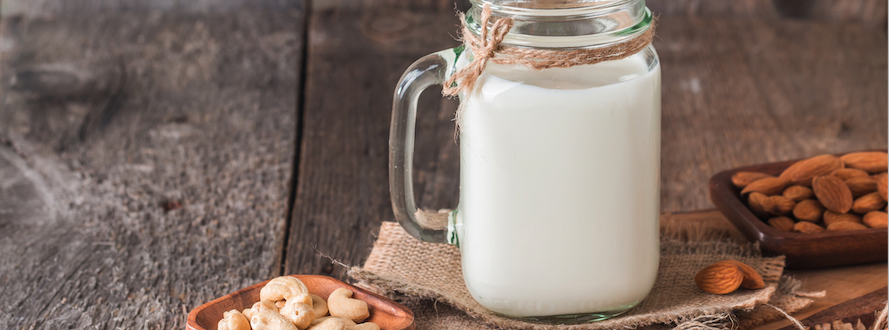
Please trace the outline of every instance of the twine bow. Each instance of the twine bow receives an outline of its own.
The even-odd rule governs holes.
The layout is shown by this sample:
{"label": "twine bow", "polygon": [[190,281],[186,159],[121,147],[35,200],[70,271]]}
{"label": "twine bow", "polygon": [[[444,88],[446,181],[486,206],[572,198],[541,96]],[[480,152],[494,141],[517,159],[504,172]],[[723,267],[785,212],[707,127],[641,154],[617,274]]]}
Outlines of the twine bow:
{"label": "twine bow", "polygon": [[474,35],[465,23],[465,15],[461,12],[460,19],[463,24],[463,35],[464,43],[472,50],[473,58],[470,64],[456,72],[443,84],[443,89],[442,93],[447,96],[456,96],[461,92],[469,93],[474,86],[475,82],[484,70],[489,59],[493,58],[498,50],[504,38],[512,27],[514,22],[513,18],[505,18],[497,20],[491,28],[491,32],[490,41],[488,38],[488,24],[491,17],[492,11],[489,4],[485,4],[483,8],[481,20],[481,28],[478,38]]}

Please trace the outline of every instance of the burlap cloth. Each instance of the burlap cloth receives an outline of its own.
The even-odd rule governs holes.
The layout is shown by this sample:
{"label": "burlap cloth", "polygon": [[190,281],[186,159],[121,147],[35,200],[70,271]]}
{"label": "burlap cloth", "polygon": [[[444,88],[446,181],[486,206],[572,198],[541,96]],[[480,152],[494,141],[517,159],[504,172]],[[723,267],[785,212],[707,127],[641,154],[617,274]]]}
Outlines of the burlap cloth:
{"label": "burlap cloth", "polygon": [[[485,309],[470,296],[463,281],[459,250],[451,245],[423,243],[410,236],[395,222],[384,222],[377,240],[364,266],[351,268],[350,276],[358,281],[357,285],[403,303],[415,312],[418,329],[604,329],[648,327],[653,328],[710,329],[747,328],[782,317],[775,307],[791,313],[806,307],[812,303],[814,298],[823,296],[824,292],[802,292],[798,281],[782,275],[785,257],[763,257],[756,244],[733,242],[723,235],[698,228],[667,229],[662,226],[660,263],[656,282],[650,294],[642,303],[626,314],[609,320],[579,325],[548,325],[525,322],[498,316]],[[758,271],[767,283],[766,288],[754,291],[742,289],[727,295],[713,295],[696,288],[693,278],[697,271],[711,263],[726,259],[733,259],[746,263]]]}

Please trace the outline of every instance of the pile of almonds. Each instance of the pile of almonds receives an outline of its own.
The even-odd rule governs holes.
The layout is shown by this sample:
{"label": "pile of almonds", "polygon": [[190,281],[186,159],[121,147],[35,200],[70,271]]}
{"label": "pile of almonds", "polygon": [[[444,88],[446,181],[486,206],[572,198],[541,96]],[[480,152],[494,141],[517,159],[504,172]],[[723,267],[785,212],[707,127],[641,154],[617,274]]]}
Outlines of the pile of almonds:
{"label": "pile of almonds", "polygon": [[806,233],[818,233],[826,231],[845,231],[872,228],[887,228],[887,215],[886,210],[887,200],[887,152],[857,152],[838,157],[830,155],[821,155],[797,162],[789,167],[776,177],[764,173],[750,172],[738,172],[733,175],[732,181],[735,186],[742,189],[740,194],[747,199],[750,210],[773,227],[784,231]]}

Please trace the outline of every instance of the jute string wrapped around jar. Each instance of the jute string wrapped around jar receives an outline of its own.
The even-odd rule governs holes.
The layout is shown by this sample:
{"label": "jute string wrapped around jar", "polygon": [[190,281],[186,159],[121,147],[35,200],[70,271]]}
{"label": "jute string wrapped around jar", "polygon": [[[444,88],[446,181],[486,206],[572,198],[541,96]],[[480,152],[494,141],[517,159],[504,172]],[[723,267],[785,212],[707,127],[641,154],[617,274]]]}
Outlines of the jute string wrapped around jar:
{"label": "jute string wrapped around jar", "polygon": [[[481,16],[479,36],[475,35],[466,23],[465,14],[459,14],[462,27],[462,41],[471,50],[473,57],[471,62],[451,75],[443,84],[442,94],[446,96],[457,96],[461,93],[468,97],[489,61],[496,64],[519,64],[535,70],[554,68],[567,68],[579,65],[588,65],[608,61],[624,59],[643,50],[651,43],[655,34],[656,21],[652,22],[651,27],[643,33],[629,40],[601,47],[587,48],[547,49],[509,46],[501,44],[515,22],[511,17],[501,18],[494,22],[489,30],[488,26],[493,14],[489,4],[485,4]],[[462,102],[456,115],[457,126],[460,126],[463,109]]]}

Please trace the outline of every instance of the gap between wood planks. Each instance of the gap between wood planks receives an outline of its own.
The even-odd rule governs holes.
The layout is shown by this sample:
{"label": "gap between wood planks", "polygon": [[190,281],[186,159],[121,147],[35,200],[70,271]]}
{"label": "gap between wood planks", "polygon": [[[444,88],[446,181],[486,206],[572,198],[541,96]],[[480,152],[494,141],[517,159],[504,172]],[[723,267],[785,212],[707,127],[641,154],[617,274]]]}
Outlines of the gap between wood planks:
{"label": "gap between wood planks", "polygon": [[301,41],[303,46],[301,50],[301,56],[298,68],[300,69],[296,94],[297,94],[294,148],[290,185],[287,203],[287,208],[282,242],[276,249],[280,249],[276,276],[284,275],[287,261],[287,252],[289,244],[290,232],[298,185],[300,165],[303,128],[303,116],[305,105],[305,87],[307,74],[308,38],[309,21],[312,16],[312,0],[304,0]]}

